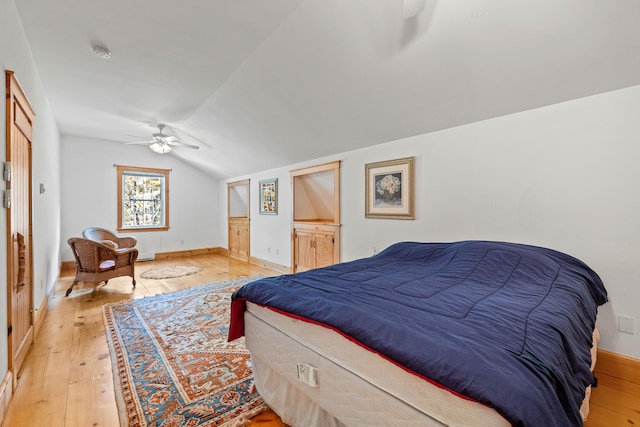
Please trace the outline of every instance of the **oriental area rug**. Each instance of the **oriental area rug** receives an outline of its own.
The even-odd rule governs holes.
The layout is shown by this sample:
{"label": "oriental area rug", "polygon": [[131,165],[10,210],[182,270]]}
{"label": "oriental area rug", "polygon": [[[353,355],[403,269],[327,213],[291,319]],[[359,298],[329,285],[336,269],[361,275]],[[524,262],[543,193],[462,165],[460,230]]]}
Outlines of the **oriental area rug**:
{"label": "oriental area rug", "polygon": [[153,426],[180,427],[241,426],[248,423],[251,417],[268,409],[255,389],[249,354],[244,345],[244,339],[227,342],[231,294],[237,288],[262,276],[254,276],[219,283],[198,286],[175,292],[114,304],[106,304],[103,309],[107,339],[111,356],[117,402],[121,426],[140,427]]}

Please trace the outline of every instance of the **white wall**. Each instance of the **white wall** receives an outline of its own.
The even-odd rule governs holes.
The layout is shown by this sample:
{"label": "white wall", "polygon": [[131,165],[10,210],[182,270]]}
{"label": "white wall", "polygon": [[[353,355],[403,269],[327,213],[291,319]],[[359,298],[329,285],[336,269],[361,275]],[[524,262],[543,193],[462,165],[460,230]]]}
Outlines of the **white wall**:
{"label": "white wall", "polygon": [[[250,252],[251,256],[283,266],[289,267],[291,263],[291,228],[292,218],[291,195],[292,187],[288,168],[280,168],[257,173],[251,176],[246,176],[238,179],[250,179],[250,211],[251,243]],[[260,201],[259,180],[278,179],[278,211],[276,215],[271,214],[263,215],[259,214]],[[226,212],[221,216],[222,220],[221,232],[226,240],[227,236],[226,221]],[[227,247],[227,239],[223,245]],[[221,184],[226,188],[226,183]],[[228,182],[239,180],[233,179]]]}
{"label": "white wall", "polygon": [[[53,115],[42,87],[18,13],[12,0],[0,0],[0,65],[3,81],[5,69],[14,71],[36,114],[34,126],[32,149],[33,174],[33,257],[34,269],[33,280],[34,286],[33,305],[36,309],[41,306],[45,297],[55,284],[58,273],[59,256],[60,184],[59,176],[60,144],[60,137]],[[0,208],[0,279],[0,314],[0,331],[7,331],[7,308],[6,267],[7,263],[6,244],[6,210]],[[6,374],[8,366],[7,334],[2,334],[0,341],[0,380]],[[6,126],[6,105],[3,101],[0,105],[0,134],[5,136]],[[43,195],[38,192],[39,183],[44,183],[47,190]],[[6,153],[3,148],[0,152],[0,162],[6,161]],[[0,189],[5,189],[4,185],[0,185]]]}
{"label": "white wall", "polygon": [[[640,86],[629,88],[380,145],[327,158],[243,177],[252,179],[251,252],[253,256],[287,266],[291,265],[291,194],[289,169],[341,159],[341,186],[342,260],[346,261],[371,255],[374,247],[383,248],[397,241],[450,241],[478,239],[511,241],[550,247],[573,255],[589,264],[602,278],[609,292],[610,302],[600,308],[598,325],[602,333],[601,348],[640,358],[640,287],[637,282],[640,275],[640,122]],[[364,219],[364,164],[397,158],[416,156],[416,220]],[[257,182],[267,178],[279,178],[279,214],[275,216],[257,215]],[[635,335],[619,333],[617,329],[617,315],[634,316],[636,327]],[[278,254],[273,253],[274,246],[280,249]]]}
{"label": "white wall", "polygon": [[126,145],[117,142],[68,136],[62,136],[62,160],[61,185],[63,190],[60,249],[63,261],[70,261],[74,259],[66,241],[70,237],[79,237],[84,229],[92,225],[115,230],[117,226],[117,171],[115,165],[169,169],[169,198],[170,230],[161,232],[133,232],[121,233],[136,237],[140,254],[177,251],[217,247],[226,247],[226,242],[219,233],[219,201],[226,197],[219,191],[219,182],[173,156],[154,153],[145,146]]}

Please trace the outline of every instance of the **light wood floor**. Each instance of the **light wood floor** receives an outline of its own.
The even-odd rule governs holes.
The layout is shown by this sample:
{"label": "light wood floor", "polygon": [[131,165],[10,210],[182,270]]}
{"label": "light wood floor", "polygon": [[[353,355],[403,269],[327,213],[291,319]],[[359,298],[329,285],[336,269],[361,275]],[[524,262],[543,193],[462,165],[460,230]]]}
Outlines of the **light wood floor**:
{"label": "light wood floor", "polygon": [[[91,287],[80,284],[68,298],[63,295],[73,279],[73,271],[63,273],[49,301],[49,310],[39,334],[28,356],[15,393],[8,409],[3,427],[80,427],[119,426],[109,351],[107,346],[101,308],[103,304],[174,291],[200,284],[217,282],[244,276],[260,274],[271,276],[279,273],[219,255],[203,255],[187,258],[137,263],[136,267],[137,275],[152,267],[173,264],[188,264],[202,267],[203,271],[195,275],[163,280],[142,279],[137,276],[137,286],[134,291],[128,278],[111,279],[110,284],[97,290],[95,298],[91,298]],[[592,394],[592,411],[586,427],[640,426],[640,385],[600,375],[600,385]],[[284,425],[272,414],[265,414],[259,419],[254,419],[254,427],[279,427]]]}

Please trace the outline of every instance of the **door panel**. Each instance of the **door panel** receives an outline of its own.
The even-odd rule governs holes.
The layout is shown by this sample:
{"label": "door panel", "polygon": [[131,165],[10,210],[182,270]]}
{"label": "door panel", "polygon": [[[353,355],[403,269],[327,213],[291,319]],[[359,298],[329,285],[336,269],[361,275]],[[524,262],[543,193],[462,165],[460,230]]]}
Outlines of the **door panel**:
{"label": "door panel", "polygon": [[295,230],[295,242],[296,260],[295,271],[300,272],[315,268],[315,251],[313,248],[313,234],[305,231]]}
{"label": "door panel", "polygon": [[238,232],[237,253],[239,258],[249,261],[249,227],[248,222],[238,226]]}
{"label": "door panel", "polygon": [[14,373],[13,377],[17,379],[28,350],[33,341],[32,310],[32,239],[31,208],[32,193],[31,166],[31,142],[34,114],[12,71],[6,71],[7,104],[7,130],[6,153],[7,162],[10,162],[11,175],[6,177],[6,189],[11,195],[11,201],[7,211],[7,262],[9,346],[9,367]]}
{"label": "door panel", "polygon": [[333,233],[329,234],[323,234],[319,233],[315,235],[315,245],[314,245],[316,252],[316,268],[328,266],[334,264],[334,237]]}

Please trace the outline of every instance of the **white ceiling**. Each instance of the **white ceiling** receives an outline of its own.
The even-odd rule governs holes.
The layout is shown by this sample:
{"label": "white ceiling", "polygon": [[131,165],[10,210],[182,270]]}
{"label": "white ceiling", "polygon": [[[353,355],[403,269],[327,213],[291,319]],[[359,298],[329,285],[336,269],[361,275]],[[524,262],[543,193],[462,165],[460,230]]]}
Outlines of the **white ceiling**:
{"label": "white ceiling", "polygon": [[[42,80],[62,133],[123,142],[140,139],[128,135],[149,136],[159,121],[180,130],[185,142],[201,145],[199,151],[179,147],[171,153],[219,178],[237,176],[586,96],[640,84],[640,0],[427,0],[424,10],[417,17],[403,18],[403,0],[79,0],[15,0]],[[113,54],[107,61],[92,54],[91,44],[97,42],[107,45]]]}

